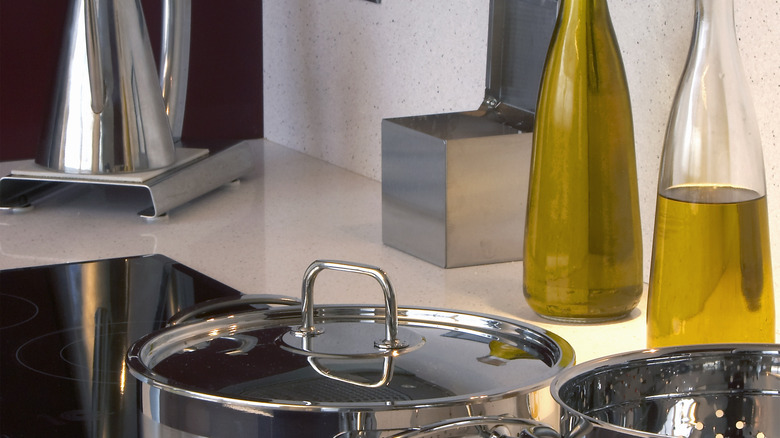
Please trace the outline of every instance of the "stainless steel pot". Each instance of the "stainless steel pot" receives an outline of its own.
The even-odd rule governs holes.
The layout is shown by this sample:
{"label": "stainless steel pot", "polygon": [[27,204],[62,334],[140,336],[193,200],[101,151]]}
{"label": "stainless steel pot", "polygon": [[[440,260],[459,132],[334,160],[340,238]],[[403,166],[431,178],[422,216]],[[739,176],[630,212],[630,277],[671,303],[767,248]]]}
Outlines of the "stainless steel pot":
{"label": "stainless steel pot", "polygon": [[561,408],[560,434],[550,426],[526,419],[501,416],[470,417],[448,420],[392,435],[364,432],[345,433],[340,438],[375,438],[391,436],[395,438],[452,437],[479,437],[572,438],[629,437],[653,438],[664,437],[713,437],[718,438],[741,437],[767,438],[780,436],[780,345],[736,344],[675,347],[619,354],[578,365],[563,371],[553,379],[550,391]]}
{"label": "stainless steel pot", "polygon": [[[451,418],[493,415],[506,415],[549,422],[558,420],[556,408],[548,390],[552,378],[575,362],[571,345],[553,333],[523,323],[491,316],[427,308],[397,308],[393,289],[385,273],[372,266],[320,260],[309,267],[304,276],[301,306],[238,313],[191,322],[184,320],[140,340],[131,347],[126,360],[131,373],[141,381],[142,436],[260,436],[331,437],[346,431],[400,432]],[[330,269],[373,276],[381,285],[385,300],[384,307],[355,306],[313,306],[314,281],[319,272]]]}
{"label": "stainless steel pot", "polygon": [[553,380],[551,387],[552,395],[562,408],[561,433],[566,436],[573,428],[581,428],[583,421],[589,422],[593,429],[581,435],[588,437],[650,437],[669,436],[726,438],[731,437],[767,438],[780,436],[780,344],[728,344],[673,347],[620,354],[588,362],[564,371]]}

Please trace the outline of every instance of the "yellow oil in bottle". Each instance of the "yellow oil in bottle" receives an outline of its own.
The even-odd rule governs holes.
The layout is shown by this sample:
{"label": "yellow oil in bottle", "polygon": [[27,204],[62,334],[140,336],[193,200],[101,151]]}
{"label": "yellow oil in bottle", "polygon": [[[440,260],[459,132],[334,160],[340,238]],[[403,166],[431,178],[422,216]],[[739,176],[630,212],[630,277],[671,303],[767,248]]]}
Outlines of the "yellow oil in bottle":
{"label": "yellow oil in bottle", "polygon": [[775,336],[773,289],[769,243],[768,219],[766,198],[751,190],[722,186],[682,186],[669,189],[658,197],[655,236],[648,302],[648,347],[692,344],[734,342],[762,342],[773,343]]}
{"label": "yellow oil in bottle", "polygon": [[523,292],[528,305],[542,317],[565,321],[594,322],[624,317],[637,305],[642,294],[642,253],[633,123],[628,85],[617,40],[612,26],[607,4],[604,0],[562,2],[560,14],[547,59],[537,107],[527,210],[523,264],[524,273]]}
{"label": "yellow oil in bottle", "polygon": [[[641,238],[635,168],[624,164],[633,160],[633,148],[624,148],[615,139],[598,143],[599,147],[588,148],[588,142],[562,142],[567,146],[536,151],[538,170],[532,178],[547,178],[544,182],[531,182],[524,257],[524,297],[534,311],[546,318],[571,321],[601,321],[623,317],[637,306],[643,292]],[[592,138],[608,129],[597,129],[591,134]],[[564,165],[565,172],[558,171],[553,167]],[[548,135],[562,135],[560,131],[553,131]]]}

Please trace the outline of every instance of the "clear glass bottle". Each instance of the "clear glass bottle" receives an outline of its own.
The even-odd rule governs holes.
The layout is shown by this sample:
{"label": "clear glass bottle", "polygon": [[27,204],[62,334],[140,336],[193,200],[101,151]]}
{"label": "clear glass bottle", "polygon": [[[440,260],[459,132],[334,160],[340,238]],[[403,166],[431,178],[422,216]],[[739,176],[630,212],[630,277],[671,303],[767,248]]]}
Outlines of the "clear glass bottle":
{"label": "clear glass bottle", "polygon": [[671,112],[664,145],[659,181],[648,303],[648,347],[674,345],[731,342],[774,342],[774,306],[764,168],[759,130],[737,45],[732,0],[695,0],[694,32],[688,59]]}
{"label": "clear glass bottle", "polygon": [[626,76],[606,0],[562,0],[544,71],[535,121],[531,175],[527,210],[524,259],[524,295],[531,308],[543,317],[572,321],[599,321],[619,318],[627,314],[637,305],[642,294],[642,250],[632,112]]}

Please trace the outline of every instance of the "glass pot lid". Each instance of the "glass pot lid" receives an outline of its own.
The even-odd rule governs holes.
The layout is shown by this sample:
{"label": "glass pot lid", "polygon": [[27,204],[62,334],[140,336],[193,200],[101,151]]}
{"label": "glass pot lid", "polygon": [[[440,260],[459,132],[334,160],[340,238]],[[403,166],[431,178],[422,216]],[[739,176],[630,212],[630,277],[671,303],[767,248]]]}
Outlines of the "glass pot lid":
{"label": "glass pot lid", "polygon": [[[335,261],[318,261],[309,266],[304,276],[302,304],[226,315],[193,322],[178,320],[170,327],[149,335],[135,343],[128,354],[128,364],[132,373],[144,383],[207,400],[292,407],[333,407],[356,406],[376,409],[462,402],[467,400],[512,397],[548,386],[554,376],[574,363],[574,350],[565,340],[550,332],[528,324],[492,316],[429,308],[397,308],[393,290],[385,272],[373,266]],[[379,282],[385,297],[385,307],[342,305],[313,306],[314,280],[319,272],[329,269],[369,275]],[[233,303],[269,302],[268,296],[246,296]],[[270,302],[286,302],[272,297]]]}

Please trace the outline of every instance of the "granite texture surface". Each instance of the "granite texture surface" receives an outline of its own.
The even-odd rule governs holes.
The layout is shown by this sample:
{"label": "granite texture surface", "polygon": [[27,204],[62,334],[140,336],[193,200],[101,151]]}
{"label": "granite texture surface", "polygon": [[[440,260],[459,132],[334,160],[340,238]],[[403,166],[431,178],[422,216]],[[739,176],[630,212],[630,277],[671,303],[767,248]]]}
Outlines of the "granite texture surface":
{"label": "granite texture surface", "polygon": [[[377,265],[388,273],[398,297],[398,307],[433,307],[488,314],[522,320],[553,331],[572,344],[580,361],[645,347],[645,322],[646,292],[639,306],[626,319],[602,324],[565,324],[549,322],[532,313],[522,296],[522,261],[452,269],[444,269],[383,245],[381,234],[381,186],[378,182],[266,140],[257,140],[254,145],[254,169],[237,183],[229,184],[170,212],[166,221],[147,222],[136,215],[149,201],[143,192],[80,184],[38,203],[29,213],[0,214],[0,269],[6,269],[156,253],[168,256],[245,293],[266,293],[300,297],[303,272],[316,259],[346,260]],[[317,280],[315,303],[382,304],[381,290],[372,278],[339,272],[324,272]],[[0,163],[0,173],[7,174],[18,162]]]}

